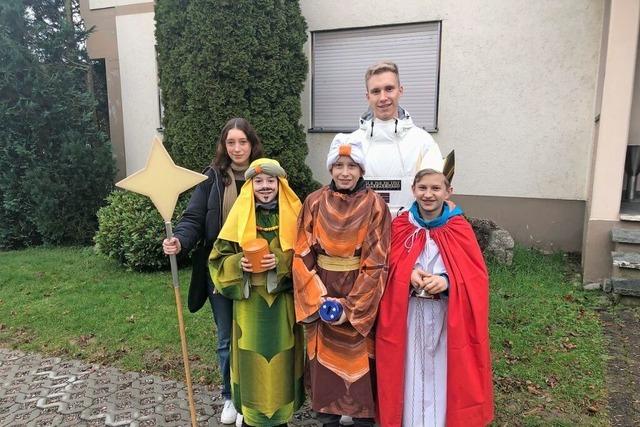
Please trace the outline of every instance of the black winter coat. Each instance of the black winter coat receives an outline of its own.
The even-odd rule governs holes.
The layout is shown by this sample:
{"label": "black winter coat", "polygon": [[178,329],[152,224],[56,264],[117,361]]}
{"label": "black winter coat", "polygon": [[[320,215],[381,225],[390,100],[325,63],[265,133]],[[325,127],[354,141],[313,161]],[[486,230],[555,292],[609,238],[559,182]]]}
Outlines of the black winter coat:
{"label": "black winter coat", "polygon": [[197,186],[181,219],[174,230],[174,236],[179,239],[182,253],[186,254],[195,248],[192,258],[192,273],[188,299],[188,307],[191,312],[196,312],[203,306],[207,299],[208,295],[207,287],[210,280],[208,265],[208,259],[214,243],[222,227],[222,203],[224,191],[224,186],[219,171],[211,167],[202,172],[209,177]]}

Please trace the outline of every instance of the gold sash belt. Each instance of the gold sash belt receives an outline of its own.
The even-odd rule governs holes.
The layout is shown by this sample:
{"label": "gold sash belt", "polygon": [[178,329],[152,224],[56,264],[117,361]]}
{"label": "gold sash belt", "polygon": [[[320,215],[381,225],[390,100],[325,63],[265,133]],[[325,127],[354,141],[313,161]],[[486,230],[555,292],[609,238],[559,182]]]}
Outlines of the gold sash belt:
{"label": "gold sash belt", "polygon": [[328,271],[343,272],[357,270],[360,268],[360,261],[361,261],[359,256],[349,257],[336,257],[319,254],[317,258],[317,264],[323,269]]}

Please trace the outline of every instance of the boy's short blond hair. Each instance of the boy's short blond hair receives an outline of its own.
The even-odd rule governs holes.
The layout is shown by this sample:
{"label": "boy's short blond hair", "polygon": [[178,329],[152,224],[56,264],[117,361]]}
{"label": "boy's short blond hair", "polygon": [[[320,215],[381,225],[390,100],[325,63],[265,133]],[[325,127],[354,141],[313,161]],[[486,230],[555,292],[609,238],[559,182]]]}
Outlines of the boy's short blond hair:
{"label": "boy's short blond hair", "polygon": [[444,173],[431,168],[427,168],[418,171],[415,176],[413,182],[412,187],[414,187],[418,181],[420,181],[424,176],[431,175],[439,175],[443,177],[443,181],[447,189],[451,189],[451,185],[450,181]]}
{"label": "boy's short blond hair", "polygon": [[366,70],[365,75],[365,87],[367,87],[368,81],[372,76],[386,72],[391,72],[395,74],[399,84],[400,81],[399,76],[399,70],[397,65],[391,61],[385,60],[376,63],[372,65]]}

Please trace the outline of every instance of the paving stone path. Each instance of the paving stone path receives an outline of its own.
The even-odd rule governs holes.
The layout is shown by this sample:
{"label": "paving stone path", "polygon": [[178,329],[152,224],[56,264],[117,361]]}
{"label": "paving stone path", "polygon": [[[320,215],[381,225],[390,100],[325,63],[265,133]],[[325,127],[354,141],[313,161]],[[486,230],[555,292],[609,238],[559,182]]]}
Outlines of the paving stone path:
{"label": "paving stone path", "polygon": [[[191,426],[186,387],[183,383],[163,379],[157,376],[121,371],[114,368],[34,355],[0,348],[0,426],[136,426]],[[223,426],[218,421],[223,402],[218,392],[199,386],[194,386],[194,397],[199,426]],[[291,426],[317,425],[305,410],[295,415]]]}

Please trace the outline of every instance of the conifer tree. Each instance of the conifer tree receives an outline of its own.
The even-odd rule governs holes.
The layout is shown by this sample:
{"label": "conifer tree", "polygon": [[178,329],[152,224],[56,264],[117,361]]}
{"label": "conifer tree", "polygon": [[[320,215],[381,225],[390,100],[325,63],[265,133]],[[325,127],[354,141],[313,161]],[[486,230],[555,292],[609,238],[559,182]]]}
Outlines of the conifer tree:
{"label": "conifer tree", "polygon": [[88,59],[83,47],[87,34],[78,18],[77,3],[63,0],[2,0],[0,7],[0,248],[13,248],[37,244],[88,243],[97,227],[96,213],[112,186],[114,171],[111,149],[104,134],[98,130],[95,113],[96,102],[87,86]]}

